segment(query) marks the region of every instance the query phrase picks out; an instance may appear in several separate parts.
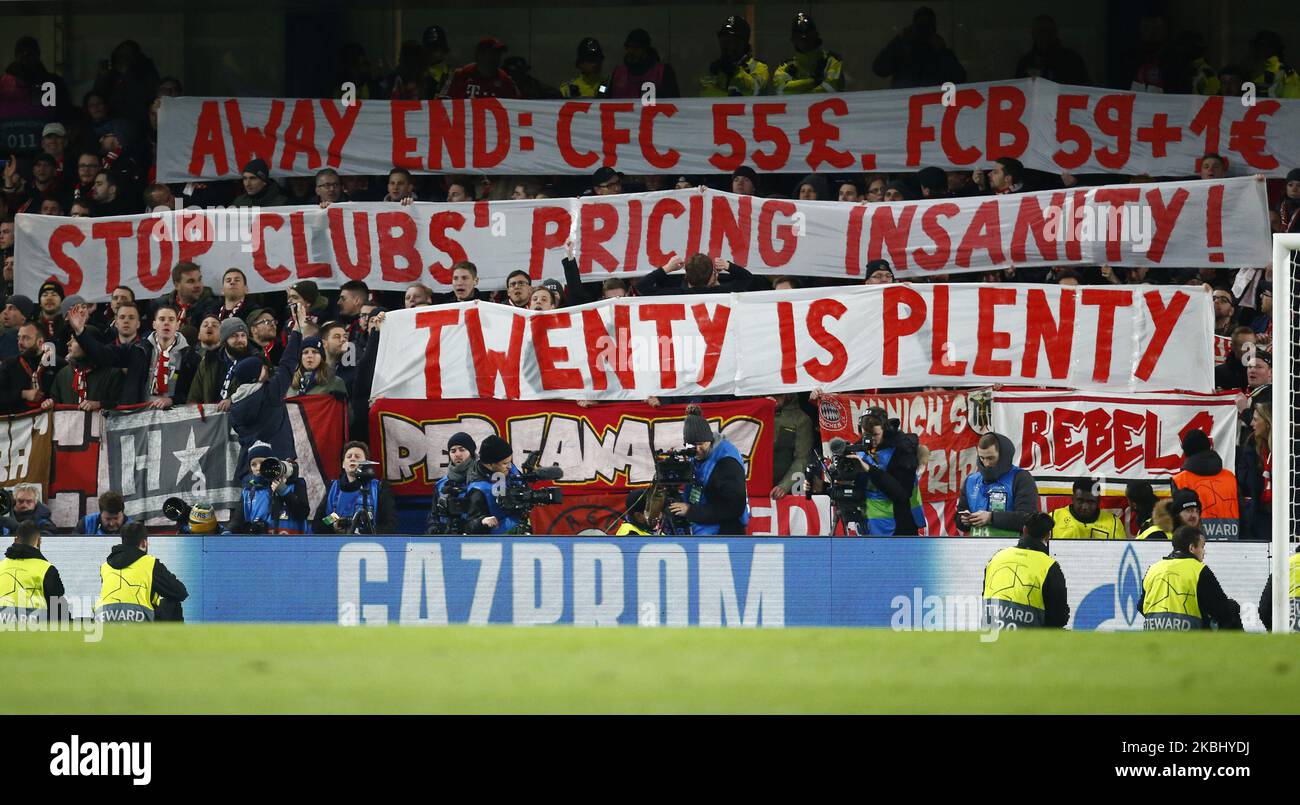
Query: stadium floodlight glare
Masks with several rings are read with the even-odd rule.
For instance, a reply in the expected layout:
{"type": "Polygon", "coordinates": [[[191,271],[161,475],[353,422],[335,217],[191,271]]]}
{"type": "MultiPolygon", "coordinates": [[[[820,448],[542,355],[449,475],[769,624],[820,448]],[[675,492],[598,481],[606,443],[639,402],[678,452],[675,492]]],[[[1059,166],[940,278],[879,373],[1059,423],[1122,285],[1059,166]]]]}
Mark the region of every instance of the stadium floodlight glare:
{"type": "Polygon", "coordinates": [[[1290,631],[1290,583],[1289,562],[1296,549],[1298,522],[1294,486],[1298,473],[1295,454],[1296,425],[1296,356],[1300,351],[1297,340],[1300,329],[1296,314],[1297,271],[1300,266],[1300,234],[1275,234],[1274,238],[1273,263],[1272,355],[1273,359],[1272,409],[1273,413],[1272,440],[1272,598],[1271,605],[1274,632],[1290,631]]]}

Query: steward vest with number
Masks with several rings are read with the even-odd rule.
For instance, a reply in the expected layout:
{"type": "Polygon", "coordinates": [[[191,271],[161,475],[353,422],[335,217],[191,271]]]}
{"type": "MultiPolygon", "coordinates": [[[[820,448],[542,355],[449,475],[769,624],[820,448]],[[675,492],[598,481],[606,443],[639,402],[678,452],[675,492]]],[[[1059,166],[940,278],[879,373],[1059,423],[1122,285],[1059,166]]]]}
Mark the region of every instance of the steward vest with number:
{"type": "MultiPolygon", "coordinates": [[[[339,481],[333,481],[327,494],[327,513],[333,513],[342,518],[352,518],[362,509],[362,491],[360,487],[351,491],[343,491],[339,481]]],[[[379,502],[380,484],[377,479],[369,482],[369,506],[372,519],[377,518],[377,509],[379,502]]]]}
{"type": "Polygon", "coordinates": [[[1147,571],[1143,583],[1143,613],[1145,617],[1144,630],[1199,630],[1204,626],[1197,596],[1199,577],[1206,565],[1196,558],[1167,558],[1157,562],[1147,571]]]}
{"type": "MultiPolygon", "coordinates": [[[[723,440],[715,443],[707,458],[702,461],[692,457],[691,462],[695,469],[695,479],[686,489],[686,501],[693,505],[699,503],[705,504],[709,503],[705,490],[709,480],[718,462],[725,458],[732,458],[740,464],[743,472],[745,467],[743,458],[738,449],[729,441],[723,440]]],[[[721,526],[716,523],[702,523],[690,522],[691,535],[710,536],[719,534],[721,526]]],[[[744,508],[739,519],[742,526],[747,525],[750,518],[748,499],[746,494],[744,508]]]]}
{"type": "MultiPolygon", "coordinates": [[[[972,513],[983,511],[994,512],[1012,511],[1014,497],[1013,492],[1015,475],[1022,470],[1013,464],[1005,474],[991,482],[986,482],[979,468],[966,479],[965,484],[966,497],[972,513]]],[[[973,536],[999,536],[1020,537],[1020,532],[990,526],[972,527],[969,533],[973,536]]]]}
{"type": "Polygon", "coordinates": [[[1077,519],[1070,510],[1069,505],[1050,512],[1055,524],[1051,535],[1053,539],[1096,539],[1115,540],[1127,538],[1126,531],[1121,521],[1114,513],[1103,510],[1099,512],[1097,519],[1091,523],[1085,523],[1077,519]]]}
{"type": "Polygon", "coordinates": [[[9,609],[22,610],[24,614],[30,614],[37,610],[46,610],[47,604],[43,583],[51,563],[43,559],[35,558],[19,559],[5,558],[0,561],[0,609],[9,609]]]}
{"type": "MultiPolygon", "coordinates": [[[[897,523],[895,518],[893,501],[873,483],[868,483],[863,511],[866,521],[866,534],[873,536],[894,536],[897,532],[897,523]]],[[[886,473],[895,451],[894,447],[878,449],[873,455],[860,450],[856,454],[869,466],[873,466],[886,473]]],[[[919,489],[919,479],[915,479],[912,486],[910,501],[913,521],[917,528],[917,534],[923,534],[926,521],[924,511],[921,505],[919,489]]]]}
{"type": "Polygon", "coordinates": [[[112,621],[141,622],[154,620],[157,600],[153,593],[152,586],[156,557],[146,554],[124,569],[112,568],[106,561],[101,567],[101,593],[94,606],[96,621],[112,621]]]}
{"type": "Polygon", "coordinates": [[[1042,627],[1046,625],[1046,614],[1042,588],[1049,571],[1056,563],[1054,557],[1037,550],[1013,546],[998,551],[986,566],[983,595],[986,614],[990,623],[1017,627],[1042,627]]]}

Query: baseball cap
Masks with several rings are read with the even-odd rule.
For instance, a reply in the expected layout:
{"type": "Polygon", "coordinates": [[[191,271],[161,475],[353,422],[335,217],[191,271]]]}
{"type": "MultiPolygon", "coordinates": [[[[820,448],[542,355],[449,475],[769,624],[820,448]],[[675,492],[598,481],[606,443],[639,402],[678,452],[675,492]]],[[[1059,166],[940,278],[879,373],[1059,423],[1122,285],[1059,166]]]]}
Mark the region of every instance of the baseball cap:
{"type": "Polygon", "coordinates": [[[502,51],[507,50],[506,44],[498,38],[491,36],[485,36],[479,40],[475,51],[494,50],[498,50],[502,51]]]}
{"type": "Polygon", "coordinates": [[[66,129],[62,124],[55,122],[46,124],[42,131],[42,137],[54,135],[65,137],[68,135],[66,129]]]}

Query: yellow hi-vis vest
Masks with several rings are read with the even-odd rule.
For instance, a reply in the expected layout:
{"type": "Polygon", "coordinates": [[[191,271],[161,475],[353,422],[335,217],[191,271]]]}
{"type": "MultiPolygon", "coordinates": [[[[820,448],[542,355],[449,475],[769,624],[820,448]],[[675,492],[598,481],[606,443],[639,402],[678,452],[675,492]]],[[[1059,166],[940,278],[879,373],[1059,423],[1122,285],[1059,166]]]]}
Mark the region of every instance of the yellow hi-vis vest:
{"type": "Polygon", "coordinates": [[[22,559],[6,558],[0,561],[0,610],[22,610],[24,614],[30,614],[35,610],[43,610],[47,608],[47,603],[43,583],[51,563],[43,559],[32,558],[22,559]]]}
{"type": "Polygon", "coordinates": [[[1135,539],[1142,540],[1150,539],[1161,540],[1167,540],[1171,539],[1171,535],[1149,521],[1148,521],[1139,526],[1139,532],[1136,534],[1135,539]]]}
{"type": "Polygon", "coordinates": [[[986,566],[983,595],[987,622],[1009,628],[1045,626],[1046,615],[1042,589],[1046,576],[1057,560],[1040,551],[1017,547],[1008,547],[997,552],[986,566]]]}
{"type": "Polygon", "coordinates": [[[1051,515],[1055,523],[1052,533],[1052,539],[1127,539],[1127,533],[1121,521],[1115,514],[1104,510],[1100,511],[1097,519],[1092,523],[1085,523],[1077,519],[1070,510],[1068,505],[1052,511],[1051,515]]]}
{"type": "Polygon", "coordinates": [[[120,570],[112,567],[106,562],[101,566],[100,572],[102,584],[100,595],[94,606],[96,621],[153,621],[155,600],[152,589],[154,569],[157,560],[154,556],[146,554],[134,563],[120,570]]]}
{"type": "Polygon", "coordinates": [[[1290,582],[1289,586],[1290,624],[1293,632],[1300,628],[1300,553],[1293,555],[1290,560],[1290,582]]]}
{"type": "Polygon", "coordinates": [[[1147,571],[1143,583],[1143,613],[1145,617],[1144,630],[1200,630],[1203,625],[1197,594],[1198,579],[1206,565],[1194,558],[1166,559],[1157,562],[1147,571]]]}
{"type": "Polygon", "coordinates": [[[615,536],[649,536],[650,532],[642,530],[631,523],[624,521],[615,532],[615,536]]]}

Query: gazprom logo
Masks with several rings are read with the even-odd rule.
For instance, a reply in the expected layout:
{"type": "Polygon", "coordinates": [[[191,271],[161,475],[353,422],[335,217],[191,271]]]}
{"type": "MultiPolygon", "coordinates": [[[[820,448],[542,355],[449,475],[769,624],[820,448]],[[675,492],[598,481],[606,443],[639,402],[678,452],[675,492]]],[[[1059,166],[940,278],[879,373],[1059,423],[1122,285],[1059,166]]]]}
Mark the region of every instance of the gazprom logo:
{"type": "Polygon", "coordinates": [[[1094,630],[1111,621],[1116,628],[1133,627],[1138,617],[1138,603],[1142,589],[1142,577],[1140,564],[1132,545],[1127,545],[1121,559],[1115,583],[1100,585],[1088,593],[1080,604],[1074,618],[1073,629],[1078,630],[1094,630]]]}

